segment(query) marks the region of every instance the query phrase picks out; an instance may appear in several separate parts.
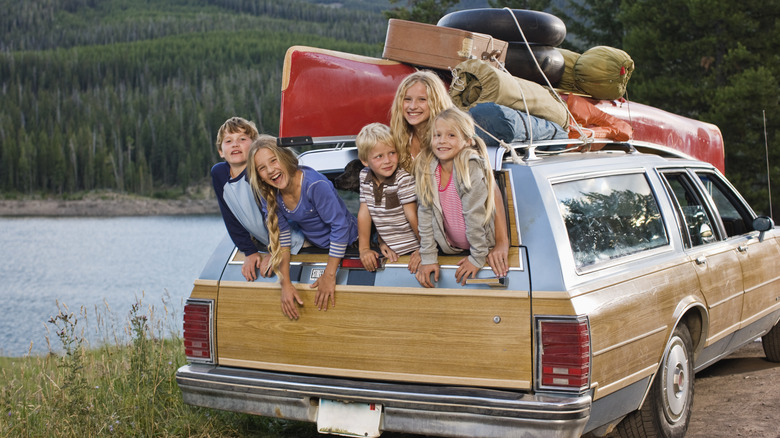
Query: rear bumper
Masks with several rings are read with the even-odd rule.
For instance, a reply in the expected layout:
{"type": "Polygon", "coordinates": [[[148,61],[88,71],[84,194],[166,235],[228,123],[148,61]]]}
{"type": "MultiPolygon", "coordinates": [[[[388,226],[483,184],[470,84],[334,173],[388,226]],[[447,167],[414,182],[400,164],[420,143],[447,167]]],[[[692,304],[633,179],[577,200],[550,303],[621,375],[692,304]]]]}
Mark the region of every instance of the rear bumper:
{"type": "Polygon", "coordinates": [[[383,408],[380,430],[387,431],[458,437],[497,437],[512,436],[579,437],[589,418],[591,402],[591,395],[569,396],[542,394],[533,395],[519,392],[446,386],[434,386],[376,382],[257,371],[244,369],[198,365],[185,365],[176,372],[176,379],[186,403],[198,406],[316,423],[319,399],[327,399],[381,404],[383,408]]]}

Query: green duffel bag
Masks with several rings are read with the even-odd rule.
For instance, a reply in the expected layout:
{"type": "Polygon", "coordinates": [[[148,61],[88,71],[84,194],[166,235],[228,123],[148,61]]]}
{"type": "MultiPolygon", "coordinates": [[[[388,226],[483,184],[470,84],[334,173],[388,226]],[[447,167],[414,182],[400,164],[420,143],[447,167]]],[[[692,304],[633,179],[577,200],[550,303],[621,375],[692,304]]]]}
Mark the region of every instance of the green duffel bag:
{"type": "Polygon", "coordinates": [[[596,46],[582,53],[574,65],[574,75],[576,87],[595,98],[611,100],[618,99],[625,94],[628,81],[634,69],[634,62],[626,52],[616,48],[605,46],[596,46]]]}
{"type": "Polygon", "coordinates": [[[563,48],[556,47],[559,53],[563,54],[565,67],[563,75],[560,80],[555,86],[560,89],[567,91],[582,93],[582,90],[577,89],[574,72],[574,67],[580,56],[580,54],[563,48]]]}

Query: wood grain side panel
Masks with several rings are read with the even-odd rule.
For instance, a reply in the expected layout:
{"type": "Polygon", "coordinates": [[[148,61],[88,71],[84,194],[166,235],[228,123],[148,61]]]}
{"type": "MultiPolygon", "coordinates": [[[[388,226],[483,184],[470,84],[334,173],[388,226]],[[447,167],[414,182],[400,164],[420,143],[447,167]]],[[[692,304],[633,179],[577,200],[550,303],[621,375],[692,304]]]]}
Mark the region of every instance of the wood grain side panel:
{"type": "Polygon", "coordinates": [[[500,172],[498,177],[503,179],[506,193],[505,192],[507,209],[509,217],[508,227],[510,246],[510,250],[520,245],[520,238],[518,234],[516,212],[514,202],[513,186],[509,181],[509,173],[505,171],[500,172]]]}
{"type": "Polygon", "coordinates": [[[590,312],[591,320],[593,360],[592,382],[599,384],[594,398],[599,398],[646,377],[648,368],[654,371],[662,356],[665,345],[676,322],[679,303],[692,293],[698,293],[699,287],[698,280],[689,263],[684,263],[644,275],[594,292],[588,296],[578,297],[577,301],[591,299],[603,304],[590,312]],[[626,381],[624,376],[636,376],[634,381],[626,381]]]}
{"type": "Polygon", "coordinates": [[[654,271],[628,273],[612,276],[609,284],[595,283],[588,289],[577,291],[573,299],[564,294],[555,300],[552,293],[543,294],[545,298],[538,298],[534,293],[533,306],[534,314],[587,314],[590,320],[592,363],[591,381],[597,399],[631,384],[648,375],[648,370],[654,370],[661,358],[665,344],[676,321],[679,304],[685,298],[698,291],[699,286],[697,277],[689,263],[666,266],[654,271]]]}
{"type": "Polygon", "coordinates": [[[742,327],[746,326],[769,314],[780,306],[780,247],[776,238],[768,238],[761,242],[755,240],[749,243],[745,252],[740,254],[745,288],[744,306],[742,310],[742,327]]]}
{"type": "Polygon", "coordinates": [[[215,280],[203,280],[197,279],[194,283],[190,298],[205,299],[210,299],[215,301],[216,304],[218,289],[218,282],[215,280]]]}
{"type": "Polygon", "coordinates": [[[261,368],[280,370],[308,369],[312,372],[337,370],[340,375],[358,377],[369,375],[379,378],[451,384],[459,379],[470,379],[494,385],[530,389],[531,375],[531,341],[528,299],[476,290],[469,293],[449,294],[444,289],[429,293],[410,288],[402,293],[367,291],[359,287],[337,287],[335,308],[320,312],[313,306],[314,292],[306,286],[298,288],[305,303],[300,320],[290,321],[281,313],[279,289],[275,284],[256,283],[245,286],[221,286],[217,322],[221,364],[236,361],[261,368]]]}
{"type": "Polygon", "coordinates": [[[732,333],[738,328],[742,311],[744,290],[742,271],[736,251],[727,247],[726,250],[706,251],[694,253],[693,258],[701,258],[705,263],[694,263],[701,289],[706,301],[710,322],[709,333],[706,345],[711,345],[732,333]]]}

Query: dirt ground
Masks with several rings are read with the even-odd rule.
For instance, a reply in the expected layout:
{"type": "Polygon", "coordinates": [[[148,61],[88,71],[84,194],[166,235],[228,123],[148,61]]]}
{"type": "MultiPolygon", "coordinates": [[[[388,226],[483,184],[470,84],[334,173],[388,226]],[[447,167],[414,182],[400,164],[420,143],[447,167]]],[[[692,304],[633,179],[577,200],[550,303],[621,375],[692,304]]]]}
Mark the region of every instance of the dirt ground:
{"type": "Polygon", "coordinates": [[[754,342],[696,374],[693,413],[686,438],[722,438],[743,437],[780,438],[780,363],[767,362],[760,342],[754,342]]]}

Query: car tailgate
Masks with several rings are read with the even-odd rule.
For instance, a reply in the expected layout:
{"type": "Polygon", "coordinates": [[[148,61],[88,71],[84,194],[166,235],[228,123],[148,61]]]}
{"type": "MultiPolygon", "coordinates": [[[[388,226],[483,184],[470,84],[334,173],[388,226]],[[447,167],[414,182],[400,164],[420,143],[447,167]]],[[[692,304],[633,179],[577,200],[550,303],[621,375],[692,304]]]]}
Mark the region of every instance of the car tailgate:
{"type": "MultiPolygon", "coordinates": [[[[305,303],[299,320],[290,321],[281,312],[279,287],[275,279],[259,279],[255,282],[241,281],[231,270],[240,270],[238,260],[228,266],[219,287],[216,321],[218,363],[224,366],[367,379],[523,389],[532,387],[532,345],[529,291],[524,249],[514,247],[510,254],[513,267],[508,277],[512,288],[495,288],[482,284],[462,286],[454,282],[454,270],[460,257],[441,257],[442,270],[438,288],[422,289],[406,268],[406,257],[373,273],[362,270],[341,268],[337,277],[336,306],[320,312],[314,305],[315,290],[309,287],[318,270],[325,266],[327,255],[294,256],[291,276],[305,303]]],[[[480,278],[493,276],[489,269],[480,272],[480,278]]]]}

